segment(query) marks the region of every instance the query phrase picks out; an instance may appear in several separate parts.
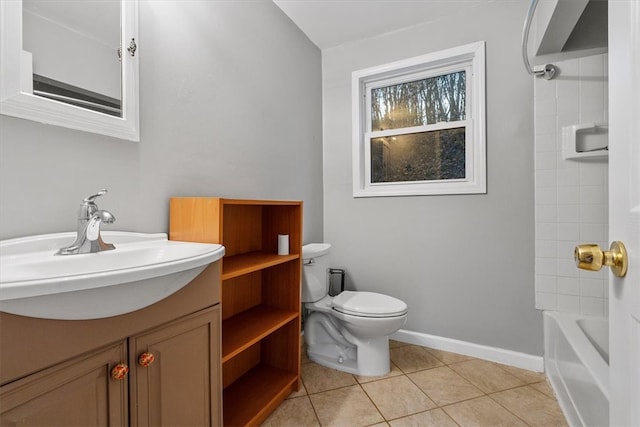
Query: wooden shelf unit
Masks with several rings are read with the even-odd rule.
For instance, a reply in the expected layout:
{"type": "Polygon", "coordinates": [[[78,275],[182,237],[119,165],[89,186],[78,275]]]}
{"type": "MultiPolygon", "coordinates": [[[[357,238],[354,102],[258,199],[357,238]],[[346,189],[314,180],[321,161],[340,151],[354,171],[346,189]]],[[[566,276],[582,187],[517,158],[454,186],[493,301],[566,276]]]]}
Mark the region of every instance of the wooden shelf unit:
{"type": "Polygon", "coordinates": [[[225,415],[225,425],[235,426],[240,425],[259,425],[261,420],[266,419],[272,410],[267,412],[267,408],[277,407],[281,401],[287,397],[290,389],[298,383],[297,377],[290,372],[263,365],[259,365],[252,370],[225,390],[225,409],[227,406],[242,408],[243,410],[234,412],[230,416],[225,415]]]}
{"type": "Polygon", "coordinates": [[[298,390],[300,374],[300,297],[302,234],[302,202],[228,199],[212,197],[186,197],[170,199],[170,240],[219,243],[225,246],[225,255],[222,261],[222,286],[221,291],[222,321],[222,348],[223,412],[224,424],[232,426],[259,425],[293,391],[298,390]],[[290,255],[277,255],[278,234],[289,234],[290,255]]]}
{"type": "Polygon", "coordinates": [[[260,270],[300,258],[301,257],[297,254],[283,256],[259,251],[243,254],[225,257],[224,266],[222,277],[223,280],[229,279],[249,273],[260,270]]]}

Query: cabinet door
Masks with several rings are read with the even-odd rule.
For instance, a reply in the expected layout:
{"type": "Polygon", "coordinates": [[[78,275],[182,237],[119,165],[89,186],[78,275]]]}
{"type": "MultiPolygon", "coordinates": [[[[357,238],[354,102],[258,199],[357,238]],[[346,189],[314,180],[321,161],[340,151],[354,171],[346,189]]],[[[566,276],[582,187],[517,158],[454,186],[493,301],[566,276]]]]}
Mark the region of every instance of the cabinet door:
{"type": "Polygon", "coordinates": [[[78,357],[6,385],[0,388],[0,425],[5,426],[124,426],[128,425],[127,379],[115,380],[111,378],[111,369],[116,365],[126,361],[126,340],[100,351],[78,357]]]}
{"type": "Polygon", "coordinates": [[[132,338],[130,342],[130,364],[136,368],[132,377],[131,402],[131,422],[133,426],[221,426],[220,334],[220,312],[219,305],[173,322],[149,332],[132,338]],[[152,353],[154,361],[144,368],[139,364],[138,359],[144,353],[152,353]]]}

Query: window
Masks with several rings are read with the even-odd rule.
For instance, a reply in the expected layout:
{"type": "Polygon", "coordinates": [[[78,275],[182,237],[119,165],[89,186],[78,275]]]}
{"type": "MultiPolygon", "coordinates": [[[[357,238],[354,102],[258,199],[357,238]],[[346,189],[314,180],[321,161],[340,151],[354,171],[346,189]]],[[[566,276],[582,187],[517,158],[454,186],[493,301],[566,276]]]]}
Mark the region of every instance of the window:
{"type": "Polygon", "coordinates": [[[354,197],[396,196],[409,195],[486,193],[484,41],[359,71],[353,73],[353,157],[354,197]]]}

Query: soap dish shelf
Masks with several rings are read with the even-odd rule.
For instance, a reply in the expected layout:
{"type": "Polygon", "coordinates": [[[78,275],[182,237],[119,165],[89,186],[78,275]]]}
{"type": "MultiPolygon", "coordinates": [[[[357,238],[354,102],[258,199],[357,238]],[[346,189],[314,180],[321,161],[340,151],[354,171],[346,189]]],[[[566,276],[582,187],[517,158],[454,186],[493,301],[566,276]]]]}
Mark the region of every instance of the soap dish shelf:
{"type": "Polygon", "coordinates": [[[600,125],[593,123],[585,123],[568,126],[562,128],[562,156],[564,160],[582,161],[593,160],[604,160],[608,159],[608,125],[600,125]]]}

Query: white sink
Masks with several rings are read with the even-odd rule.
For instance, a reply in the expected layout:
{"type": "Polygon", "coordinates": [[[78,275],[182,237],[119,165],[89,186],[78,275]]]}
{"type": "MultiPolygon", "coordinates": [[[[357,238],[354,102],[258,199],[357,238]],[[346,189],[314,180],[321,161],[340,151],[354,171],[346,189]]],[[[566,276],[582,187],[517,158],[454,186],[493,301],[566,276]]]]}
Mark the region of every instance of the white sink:
{"type": "Polygon", "coordinates": [[[54,255],[59,248],[70,245],[75,240],[76,232],[41,235],[0,241],[0,311],[39,318],[77,320],[103,318],[128,313],[148,306],[165,298],[182,288],[213,262],[223,257],[225,250],[223,245],[169,241],[165,233],[151,234],[106,231],[101,233],[104,241],[115,245],[117,249],[98,253],[71,255],[54,255]]]}

